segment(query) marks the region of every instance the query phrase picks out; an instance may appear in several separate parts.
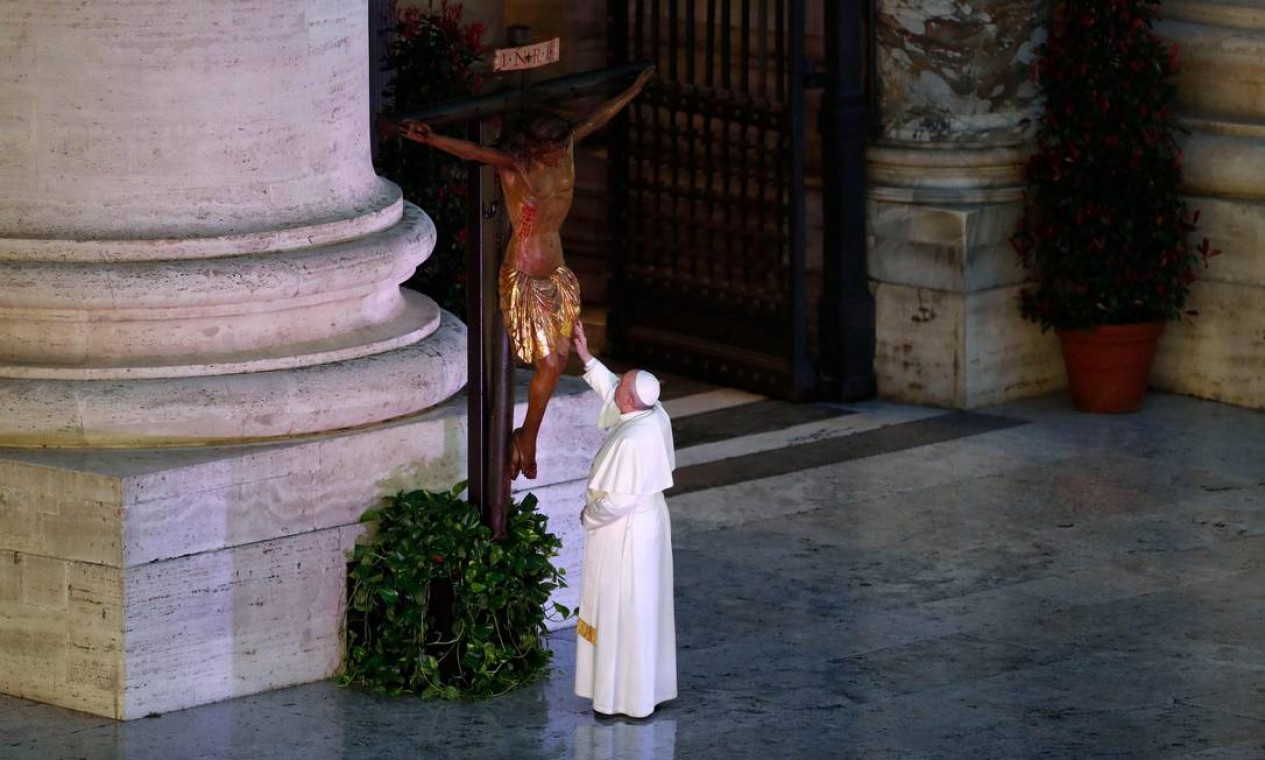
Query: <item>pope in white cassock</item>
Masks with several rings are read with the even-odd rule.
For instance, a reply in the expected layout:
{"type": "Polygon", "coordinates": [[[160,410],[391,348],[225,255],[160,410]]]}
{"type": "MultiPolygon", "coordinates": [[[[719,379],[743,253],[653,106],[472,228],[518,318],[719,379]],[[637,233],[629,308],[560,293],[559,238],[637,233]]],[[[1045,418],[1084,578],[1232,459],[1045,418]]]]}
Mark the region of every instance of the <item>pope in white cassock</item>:
{"type": "Polygon", "coordinates": [[[659,704],[677,697],[672,561],[670,519],[663,491],[672,486],[675,455],[670,418],[658,402],[659,384],[652,374],[636,369],[617,377],[590,353],[582,327],[577,320],[574,341],[578,356],[584,361],[586,382],[604,399],[598,425],[608,432],[594,459],[589,477],[586,504],[580,516],[586,531],[577,639],[576,695],[592,699],[595,712],[641,718],[650,715],[659,704]]]}

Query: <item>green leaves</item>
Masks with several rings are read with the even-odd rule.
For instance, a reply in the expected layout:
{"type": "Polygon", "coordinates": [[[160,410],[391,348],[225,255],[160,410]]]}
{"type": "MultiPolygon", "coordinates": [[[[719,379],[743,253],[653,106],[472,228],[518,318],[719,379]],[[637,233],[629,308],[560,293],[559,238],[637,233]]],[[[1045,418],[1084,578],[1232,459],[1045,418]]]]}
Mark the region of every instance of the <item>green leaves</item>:
{"type": "Polygon", "coordinates": [[[1154,34],[1151,25],[1159,6],[1158,0],[1065,0],[1054,5],[1055,13],[1032,73],[1045,102],[1037,132],[1037,150],[1026,165],[1023,213],[1011,240],[1023,263],[1032,270],[1035,286],[1022,293],[1022,314],[1045,328],[1088,328],[1098,325],[1178,319],[1198,263],[1216,252],[1189,241],[1198,217],[1190,214],[1180,193],[1181,151],[1177,138],[1182,130],[1174,111],[1176,90],[1171,78],[1177,70],[1176,50],[1154,34]]]}
{"type": "MultiPolygon", "coordinates": [[[[542,643],[550,591],[565,586],[562,572],[551,564],[562,542],[547,530],[547,518],[536,511],[537,499],[530,494],[509,509],[507,539],[496,543],[473,505],[463,499],[467,484],[462,481],[446,492],[411,491],[390,497],[382,508],[367,511],[360,521],[377,521],[378,531],[373,543],[356,546],[348,565],[348,604],[343,685],[359,685],[387,695],[412,694],[449,699],[483,698],[500,694],[543,676],[551,656],[542,643]]],[[[548,617],[565,620],[572,611],[556,604],[548,617]]]]}

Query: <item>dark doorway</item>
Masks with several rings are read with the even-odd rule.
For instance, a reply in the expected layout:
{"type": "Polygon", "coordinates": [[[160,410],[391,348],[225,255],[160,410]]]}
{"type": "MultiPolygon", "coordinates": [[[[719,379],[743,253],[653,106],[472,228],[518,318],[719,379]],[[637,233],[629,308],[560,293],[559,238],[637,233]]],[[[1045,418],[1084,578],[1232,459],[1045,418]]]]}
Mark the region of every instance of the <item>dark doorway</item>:
{"type": "MultiPolygon", "coordinates": [[[[801,399],[818,396],[825,383],[822,334],[835,341],[835,327],[820,322],[834,318],[820,307],[831,288],[833,253],[827,251],[825,266],[809,273],[806,176],[810,134],[808,99],[820,102],[826,61],[811,62],[806,43],[806,0],[610,0],[613,61],[650,60],[658,66],[658,85],[640,96],[611,135],[610,222],[613,241],[608,336],[613,352],[620,358],[782,398],[801,399]]],[[[858,256],[864,256],[863,228],[858,256]]]]}

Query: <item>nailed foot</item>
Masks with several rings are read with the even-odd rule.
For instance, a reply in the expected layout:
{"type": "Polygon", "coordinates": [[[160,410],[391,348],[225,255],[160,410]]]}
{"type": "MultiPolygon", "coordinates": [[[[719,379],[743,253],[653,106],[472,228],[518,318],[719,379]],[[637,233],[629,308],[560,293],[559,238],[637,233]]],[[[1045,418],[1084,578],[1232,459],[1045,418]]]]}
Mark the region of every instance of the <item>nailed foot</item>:
{"type": "Polygon", "coordinates": [[[516,477],[520,473],[528,479],[537,479],[537,465],[535,455],[535,439],[529,440],[523,434],[522,427],[514,430],[512,435],[513,445],[513,451],[511,455],[511,478],[516,477]]]}

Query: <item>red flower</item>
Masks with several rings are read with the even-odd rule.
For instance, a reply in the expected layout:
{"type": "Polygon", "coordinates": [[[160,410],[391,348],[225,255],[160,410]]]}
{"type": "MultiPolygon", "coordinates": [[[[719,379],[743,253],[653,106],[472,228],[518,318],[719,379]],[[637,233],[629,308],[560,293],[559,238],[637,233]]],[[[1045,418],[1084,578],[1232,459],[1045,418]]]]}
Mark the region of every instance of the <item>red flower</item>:
{"type": "Polygon", "coordinates": [[[1045,108],[1036,131],[1036,152],[1026,163],[1023,214],[1010,239],[1024,266],[1032,268],[1035,285],[1020,298],[1023,314],[1044,327],[1075,327],[1176,317],[1181,313],[1193,261],[1213,253],[1210,247],[1186,241],[1197,220],[1189,221],[1180,189],[1181,152],[1176,143],[1172,84],[1166,81],[1176,70],[1179,51],[1156,37],[1151,27],[1160,0],[1061,0],[1030,73],[1044,96],[1045,108]]]}

